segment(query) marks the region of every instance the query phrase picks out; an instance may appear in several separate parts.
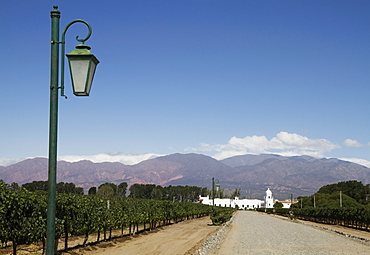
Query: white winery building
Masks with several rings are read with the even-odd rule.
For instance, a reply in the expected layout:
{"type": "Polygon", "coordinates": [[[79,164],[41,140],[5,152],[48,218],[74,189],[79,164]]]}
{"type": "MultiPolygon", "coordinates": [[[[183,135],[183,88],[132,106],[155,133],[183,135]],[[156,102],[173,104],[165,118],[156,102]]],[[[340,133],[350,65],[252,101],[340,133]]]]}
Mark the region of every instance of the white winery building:
{"type": "MultiPolygon", "coordinates": [[[[273,208],[274,204],[277,202],[279,202],[283,204],[283,208],[290,208],[290,207],[292,203],[289,199],[289,201],[282,201],[274,200],[272,193],[272,192],[269,188],[266,190],[266,194],[264,200],[254,199],[240,199],[237,197],[233,198],[235,199],[225,198],[214,198],[214,202],[209,196],[203,197],[199,196],[199,200],[202,204],[211,205],[222,207],[230,207],[242,209],[268,208],[273,208]]],[[[294,204],[297,201],[293,201],[294,204]]]]}

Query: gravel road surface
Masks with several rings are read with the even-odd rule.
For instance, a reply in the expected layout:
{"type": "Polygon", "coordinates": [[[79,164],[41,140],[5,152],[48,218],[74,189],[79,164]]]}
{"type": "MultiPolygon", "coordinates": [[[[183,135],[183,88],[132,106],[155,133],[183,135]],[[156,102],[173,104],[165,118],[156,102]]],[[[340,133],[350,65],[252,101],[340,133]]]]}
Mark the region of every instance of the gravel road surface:
{"type": "Polygon", "coordinates": [[[370,254],[370,246],[332,232],[322,230],[288,220],[284,220],[268,215],[255,212],[243,211],[239,211],[234,217],[228,229],[223,243],[220,244],[217,254],[227,255],[230,254],[234,255],[239,254],[252,254],[256,255],[261,254],[333,254],[370,254]]]}

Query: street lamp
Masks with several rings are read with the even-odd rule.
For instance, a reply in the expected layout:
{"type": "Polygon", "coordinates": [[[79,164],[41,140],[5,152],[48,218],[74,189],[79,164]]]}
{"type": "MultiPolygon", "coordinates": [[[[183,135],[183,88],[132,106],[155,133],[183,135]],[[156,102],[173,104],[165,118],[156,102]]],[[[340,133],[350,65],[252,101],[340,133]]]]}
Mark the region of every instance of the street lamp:
{"type": "Polygon", "coordinates": [[[216,187],[216,192],[218,192],[220,187],[219,180],[217,179],[212,178],[212,196],[213,206],[214,206],[215,190],[215,185],[216,187]]]}
{"type": "Polygon", "coordinates": [[[73,88],[74,95],[79,96],[89,96],[91,88],[92,82],[96,67],[99,62],[95,56],[89,51],[91,49],[88,45],[82,44],[77,45],[75,50],[65,55],[68,56],[73,88]]]}
{"type": "Polygon", "coordinates": [[[47,255],[53,255],[56,249],[55,244],[55,221],[56,199],[56,181],[57,159],[57,137],[58,115],[58,89],[61,89],[61,96],[65,97],[64,92],[64,73],[65,35],[69,27],[75,23],[84,23],[88,28],[88,34],[86,38],[82,39],[76,38],[77,41],[82,42],[82,45],[78,45],[75,50],[68,54],[70,68],[74,94],[78,96],[80,95],[87,96],[89,95],[92,82],[96,66],[99,62],[94,55],[89,52],[90,47],[83,43],[90,38],[92,31],[91,27],[85,20],[75,20],[69,23],[64,29],[62,33],[62,40],[59,42],[59,28],[60,12],[58,6],[54,6],[54,10],[51,11],[51,59],[50,82],[50,115],[49,138],[49,151],[48,174],[48,195],[47,218],[47,236],[46,251],[47,255]],[[62,44],[61,69],[61,78],[59,87],[59,45],[62,44]]]}

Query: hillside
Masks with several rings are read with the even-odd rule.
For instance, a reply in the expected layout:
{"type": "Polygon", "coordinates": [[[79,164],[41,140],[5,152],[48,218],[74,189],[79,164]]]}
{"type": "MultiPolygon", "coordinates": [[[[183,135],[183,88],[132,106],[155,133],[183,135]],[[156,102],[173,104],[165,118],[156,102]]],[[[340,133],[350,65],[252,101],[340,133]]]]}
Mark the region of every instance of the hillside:
{"type": "MultiPolygon", "coordinates": [[[[307,156],[295,157],[285,157],[267,154],[238,156],[219,161],[207,156],[199,154],[174,154],[147,160],[135,165],[130,166],[119,163],[94,163],[90,161],[83,161],[72,163],[62,161],[58,162],[57,182],[72,182],[86,190],[106,182],[112,182],[117,184],[121,182],[136,183],[152,183],[163,186],[174,185],[181,185],[198,186],[211,188],[211,177],[218,179],[221,187],[231,189],[240,188],[243,195],[248,197],[263,198],[267,186],[273,190],[274,196],[280,199],[287,199],[291,193],[295,196],[304,195],[310,195],[326,184],[336,183],[340,181],[358,180],[366,184],[370,183],[370,169],[360,165],[336,159],[318,159],[307,156]]],[[[0,178],[9,183],[15,182],[22,184],[38,180],[47,180],[47,159],[43,158],[30,159],[5,167],[0,167],[0,178]]]]}

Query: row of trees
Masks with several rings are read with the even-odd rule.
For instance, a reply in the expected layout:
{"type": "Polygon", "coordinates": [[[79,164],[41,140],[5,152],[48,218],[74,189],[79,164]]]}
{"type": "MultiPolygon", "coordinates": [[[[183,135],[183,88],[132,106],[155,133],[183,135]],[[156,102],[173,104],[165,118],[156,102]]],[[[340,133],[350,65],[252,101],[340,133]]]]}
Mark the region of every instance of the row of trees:
{"type": "MultiPolygon", "coordinates": [[[[4,186],[11,190],[21,190],[22,188],[26,189],[31,192],[36,191],[47,191],[48,189],[48,182],[46,181],[34,181],[30,183],[26,183],[21,186],[18,184],[14,182],[10,184],[6,184],[3,180],[0,180],[0,183],[4,183],[4,186]]],[[[76,187],[76,185],[72,183],[68,183],[60,182],[61,183],[57,183],[56,188],[57,193],[67,193],[80,194],[84,194],[84,191],[82,187],[76,187]]]]}
{"type": "MultiPolygon", "coordinates": [[[[206,196],[210,194],[210,189],[193,186],[173,186],[163,187],[159,185],[151,184],[133,184],[129,189],[129,197],[136,198],[148,199],[169,200],[177,202],[197,202],[199,199],[199,195],[206,196]]],[[[88,195],[109,196],[126,197],[128,185],[127,182],[123,182],[118,185],[108,182],[96,187],[91,187],[88,191],[88,195]]],[[[24,184],[20,186],[16,183],[12,183],[11,185],[5,184],[10,190],[20,190],[23,188],[31,192],[39,190],[40,191],[48,191],[48,181],[33,181],[33,182],[24,184]]],[[[57,193],[61,193],[84,194],[83,188],[79,187],[72,183],[67,183],[61,182],[57,184],[56,189],[57,193]]]]}
{"type": "Polygon", "coordinates": [[[326,185],[320,188],[317,193],[324,194],[337,194],[341,192],[341,193],[346,195],[352,198],[357,202],[364,205],[368,204],[370,202],[369,198],[370,194],[370,184],[364,185],[359,181],[355,180],[351,180],[351,181],[340,182],[336,184],[334,184],[326,185]]]}
{"type": "Polygon", "coordinates": [[[370,203],[370,185],[363,185],[361,181],[352,180],[350,181],[341,182],[334,184],[326,185],[320,188],[317,193],[310,196],[302,196],[298,197],[299,203],[293,204],[292,208],[310,208],[314,207],[321,208],[334,208],[345,207],[349,208],[360,207],[368,205],[370,206],[369,201],[370,203]]]}
{"type": "Polygon", "coordinates": [[[98,188],[98,189],[95,187],[91,187],[88,192],[89,195],[96,195],[111,196],[115,196],[124,197],[126,196],[127,186],[128,186],[127,182],[123,182],[118,185],[117,185],[113,183],[107,183],[101,184],[98,188]]]}
{"type": "MultiPolygon", "coordinates": [[[[176,202],[195,202],[199,200],[199,195],[205,196],[209,194],[209,190],[207,188],[203,188],[194,186],[173,186],[163,187],[159,185],[151,184],[132,184],[129,189],[129,197],[136,198],[148,199],[169,200],[176,202]]],[[[94,187],[90,188],[88,194],[91,195],[116,196],[125,197],[128,184],[124,182],[118,185],[111,183],[105,183],[99,186],[98,188],[94,187]]]]}
{"type": "MultiPolygon", "coordinates": [[[[91,233],[99,233],[96,241],[109,239],[112,235],[112,229],[121,229],[121,235],[126,227],[130,234],[137,233],[140,225],[145,229],[152,229],[161,224],[175,223],[181,220],[195,217],[199,217],[211,214],[215,222],[219,222],[231,213],[224,212],[234,210],[231,208],[216,208],[200,204],[185,202],[174,202],[170,200],[141,199],[128,197],[110,196],[91,196],[69,193],[57,193],[56,224],[56,238],[64,238],[65,242],[65,249],[68,249],[68,238],[72,236],[83,235],[85,238],[83,245],[87,243],[91,233]]],[[[41,240],[45,246],[46,230],[46,221],[47,193],[43,191],[39,191],[31,192],[25,189],[19,190],[9,189],[5,183],[0,183],[0,242],[5,243],[11,241],[13,245],[13,254],[16,254],[18,244],[31,243],[41,240]]]]}
{"type": "MultiPolygon", "coordinates": [[[[169,200],[177,202],[195,202],[199,200],[199,195],[204,196],[209,195],[210,191],[208,189],[194,186],[173,186],[163,187],[159,185],[151,184],[133,184],[129,189],[129,197],[136,198],[148,199],[169,200]]],[[[88,195],[111,196],[126,197],[128,184],[127,182],[123,182],[118,185],[108,182],[96,187],[91,187],[88,191],[88,195]]],[[[47,191],[47,181],[33,181],[33,182],[24,184],[20,187],[15,183],[11,185],[7,185],[9,189],[18,190],[24,188],[30,191],[37,191],[35,190],[47,191]]],[[[57,184],[56,189],[57,193],[64,193],[83,194],[83,188],[77,187],[72,183],[64,183],[62,182],[57,184]]]]}
{"type": "MultiPolygon", "coordinates": [[[[91,187],[88,191],[88,195],[111,196],[126,197],[129,191],[129,197],[136,198],[150,199],[169,200],[179,202],[195,202],[199,200],[199,195],[203,196],[212,195],[211,190],[203,187],[191,186],[169,186],[165,187],[153,184],[134,184],[127,190],[128,184],[127,182],[123,182],[118,185],[106,182],[107,183],[102,184],[97,187],[91,187]]],[[[34,182],[27,183],[20,186],[16,183],[6,184],[9,189],[16,190],[20,190],[24,188],[31,192],[39,190],[42,191],[48,191],[48,181],[32,181],[34,182]]],[[[63,193],[84,194],[83,187],[78,187],[73,183],[67,183],[61,182],[57,184],[56,189],[57,193],[63,193]]],[[[220,189],[214,193],[215,198],[231,197],[229,198],[239,197],[241,193],[241,189],[229,190],[220,189]]]]}
{"type": "Polygon", "coordinates": [[[158,185],[150,184],[134,184],[129,188],[130,193],[129,197],[136,198],[151,199],[168,200],[176,202],[197,202],[199,199],[199,195],[204,196],[208,195],[209,191],[207,188],[203,188],[194,186],[173,186],[163,187],[158,185]]]}

